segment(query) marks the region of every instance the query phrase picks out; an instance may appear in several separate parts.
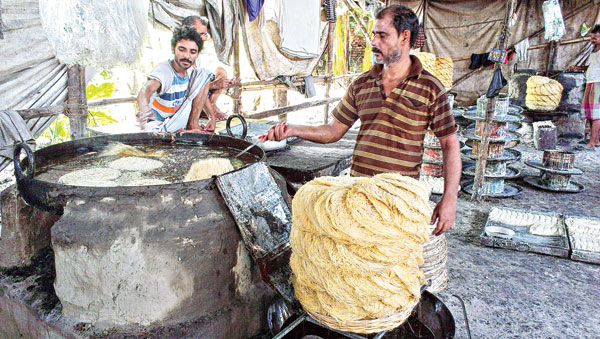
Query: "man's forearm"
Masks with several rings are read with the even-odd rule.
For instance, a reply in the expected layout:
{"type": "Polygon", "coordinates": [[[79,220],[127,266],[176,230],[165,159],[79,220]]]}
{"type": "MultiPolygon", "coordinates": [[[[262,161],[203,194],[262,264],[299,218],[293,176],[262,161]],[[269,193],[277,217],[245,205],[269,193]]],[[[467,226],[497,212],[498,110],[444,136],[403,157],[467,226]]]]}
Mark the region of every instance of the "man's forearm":
{"type": "Polygon", "coordinates": [[[335,128],[331,125],[320,125],[318,126],[287,126],[290,130],[291,136],[296,136],[303,139],[319,143],[330,143],[335,142],[339,140],[343,134],[339,135],[336,132],[335,128]]]}
{"type": "Polygon", "coordinates": [[[455,202],[457,198],[458,187],[461,175],[462,165],[460,157],[460,145],[457,138],[454,137],[452,140],[448,140],[442,147],[443,157],[444,194],[443,192],[442,200],[450,200],[455,202]]]}
{"type": "Polygon", "coordinates": [[[140,92],[137,98],[137,100],[138,108],[139,112],[148,112],[151,110],[149,102],[149,98],[143,91],[141,92],[140,92]]]}

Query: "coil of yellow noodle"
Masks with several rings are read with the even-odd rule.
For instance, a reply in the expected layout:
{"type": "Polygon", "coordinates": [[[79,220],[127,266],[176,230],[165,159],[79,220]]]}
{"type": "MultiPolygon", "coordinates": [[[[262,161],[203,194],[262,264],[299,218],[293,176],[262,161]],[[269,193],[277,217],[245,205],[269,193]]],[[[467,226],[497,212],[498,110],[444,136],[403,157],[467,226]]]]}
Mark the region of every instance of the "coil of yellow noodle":
{"type": "Polygon", "coordinates": [[[534,110],[550,111],[556,109],[561,99],[563,88],[561,84],[557,81],[543,76],[530,76],[526,83],[526,94],[525,103],[528,108],[534,110]]]}
{"type": "Polygon", "coordinates": [[[290,237],[292,252],[290,263],[293,273],[292,282],[298,299],[306,310],[332,317],[340,321],[374,319],[385,317],[403,310],[420,297],[420,287],[426,280],[418,266],[423,263],[422,244],[429,239],[428,225],[432,210],[428,203],[428,189],[415,179],[391,173],[385,173],[368,178],[338,177],[323,177],[315,179],[301,187],[292,201],[293,221],[290,237]]]}

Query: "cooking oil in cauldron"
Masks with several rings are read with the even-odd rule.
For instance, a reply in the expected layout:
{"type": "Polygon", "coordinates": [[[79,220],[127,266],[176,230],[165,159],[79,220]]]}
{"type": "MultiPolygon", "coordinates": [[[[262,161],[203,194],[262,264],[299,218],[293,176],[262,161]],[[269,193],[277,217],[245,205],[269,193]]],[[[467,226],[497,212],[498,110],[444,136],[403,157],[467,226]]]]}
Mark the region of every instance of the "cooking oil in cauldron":
{"type": "MultiPolygon", "coordinates": [[[[248,164],[255,163],[258,159],[253,154],[246,153],[239,157],[233,157],[240,151],[229,147],[177,144],[153,144],[151,145],[135,145],[135,148],[150,155],[154,154],[157,156],[148,156],[140,159],[150,159],[163,163],[160,167],[144,171],[129,170],[125,168],[117,178],[110,180],[111,185],[94,184],[99,182],[96,177],[88,183],[72,185],[93,186],[120,186],[143,185],[158,183],[182,183],[186,174],[194,162],[201,159],[214,158],[226,158],[230,160],[234,169],[238,169],[248,164]]],[[[109,163],[127,157],[122,155],[112,155],[104,156],[102,153],[105,149],[97,149],[90,151],[62,156],[48,162],[36,170],[36,179],[49,182],[57,183],[61,177],[72,172],[87,169],[91,171],[109,168],[109,163]]]]}

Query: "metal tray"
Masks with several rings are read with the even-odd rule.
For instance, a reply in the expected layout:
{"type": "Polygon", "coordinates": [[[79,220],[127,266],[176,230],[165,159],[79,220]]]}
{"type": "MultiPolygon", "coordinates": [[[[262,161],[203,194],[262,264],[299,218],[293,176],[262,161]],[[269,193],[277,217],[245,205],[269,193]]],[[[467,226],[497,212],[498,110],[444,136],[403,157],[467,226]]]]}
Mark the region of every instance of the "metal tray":
{"type": "MultiPolygon", "coordinates": [[[[525,252],[530,252],[556,256],[561,257],[569,257],[569,244],[566,229],[563,236],[552,236],[536,235],[529,233],[527,226],[518,226],[489,220],[489,213],[484,228],[484,230],[480,236],[481,243],[486,246],[492,247],[503,248],[525,252]]],[[[564,219],[559,214],[523,210],[508,208],[500,208],[494,207],[501,210],[516,211],[548,216],[558,216],[559,227],[565,228],[564,219]]]]}
{"type": "Polygon", "coordinates": [[[573,241],[573,230],[571,230],[566,222],[566,219],[570,218],[592,220],[600,222],[600,218],[586,217],[577,216],[571,215],[565,215],[564,217],[566,230],[568,235],[571,252],[571,259],[573,260],[591,263],[600,264],[600,252],[585,250],[575,247],[573,241]]]}

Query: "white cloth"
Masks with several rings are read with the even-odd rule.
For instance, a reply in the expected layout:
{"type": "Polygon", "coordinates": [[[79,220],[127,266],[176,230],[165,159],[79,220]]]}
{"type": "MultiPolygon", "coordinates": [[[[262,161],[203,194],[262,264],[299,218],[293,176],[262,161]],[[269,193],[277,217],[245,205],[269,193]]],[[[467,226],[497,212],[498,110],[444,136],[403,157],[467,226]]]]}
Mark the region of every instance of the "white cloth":
{"type": "Polygon", "coordinates": [[[283,0],[282,5],[282,16],[279,24],[281,41],[280,50],[294,57],[305,59],[319,57],[320,36],[320,1],[311,1],[283,0]]]}
{"type": "Polygon", "coordinates": [[[196,96],[200,93],[204,86],[213,78],[214,74],[205,69],[194,69],[188,72],[189,80],[188,92],[183,102],[174,115],[161,121],[157,120],[148,121],[144,126],[144,130],[148,131],[165,132],[175,132],[181,129],[186,129],[192,106],[192,102],[196,96]]]}
{"type": "Polygon", "coordinates": [[[530,39],[526,38],[514,45],[514,46],[518,56],[518,61],[526,61],[527,59],[527,53],[529,46],[529,40],[530,39]]]}
{"type": "Polygon", "coordinates": [[[562,36],[566,33],[560,5],[557,0],[548,0],[543,2],[542,8],[544,20],[544,25],[545,29],[544,38],[550,41],[559,41],[562,36]]]}
{"type": "Polygon", "coordinates": [[[589,83],[600,82],[600,50],[595,52],[591,53],[588,59],[589,66],[586,72],[586,82],[589,83]]]}

